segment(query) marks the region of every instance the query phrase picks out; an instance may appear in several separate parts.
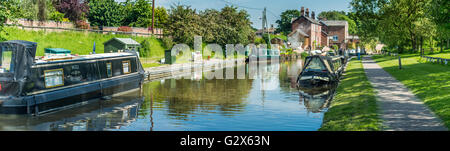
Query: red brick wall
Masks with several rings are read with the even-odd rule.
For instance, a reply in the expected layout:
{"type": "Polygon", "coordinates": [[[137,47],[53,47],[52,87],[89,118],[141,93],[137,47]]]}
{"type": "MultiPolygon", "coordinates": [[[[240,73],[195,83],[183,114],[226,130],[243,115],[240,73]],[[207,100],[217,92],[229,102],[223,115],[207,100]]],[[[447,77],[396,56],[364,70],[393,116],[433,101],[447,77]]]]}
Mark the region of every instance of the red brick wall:
{"type": "Polygon", "coordinates": [[[334,45],[338,45],[340,49],[341,48],[346,49],[345,40],[347,38],[346,36],[345,27],[343,26],[328,26],[328,36],[330,37],[334,37],[336,34],[338,37],[338,41],[336,41],[330,40],[329,45],[331,48],[334,45]]]}

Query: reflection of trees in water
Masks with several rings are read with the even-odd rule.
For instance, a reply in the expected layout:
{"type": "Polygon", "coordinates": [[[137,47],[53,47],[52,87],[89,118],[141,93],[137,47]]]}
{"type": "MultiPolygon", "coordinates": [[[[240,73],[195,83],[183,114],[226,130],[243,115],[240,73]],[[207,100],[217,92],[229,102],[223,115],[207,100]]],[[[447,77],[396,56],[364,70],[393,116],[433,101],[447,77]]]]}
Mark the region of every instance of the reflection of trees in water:
{"type": "Polygon", "coordinates": [[[296,88],[297,84],[297,79],[298,75],[302,69],[301,68],[302,65],[301,64],[302,60],[296,60],[292,61],[288,61],[280,62],[280,69],[279,73],[280,87],[282,91],[287,92],[291,92],[292,90],[292,88],[296,88]]]}
{"type": "MultiPolygon", "coordinates": [[[[146,97],[146,102],[150,101],[150,95],[153,95],[155,103],[154,105],[163,104],[167,105],[169,115],[173,116],[178,119],[186,120],[189,114],[201,114],[201,112],[209,112],[220,111],[221,114],[226,115],[232,115],[243,111],[245,106],[244,101],[250,91],[252,84],[252,80],[246,79],[216,79],[212,80],[202,79],[198,81],[194,81],[187,79],[168,79],[163,82],[156,82],[153,84],[144,86],[144,94],[146,97]]],[[[145,102],[141,108],[152,108],[146,104],[145,102]]]]}

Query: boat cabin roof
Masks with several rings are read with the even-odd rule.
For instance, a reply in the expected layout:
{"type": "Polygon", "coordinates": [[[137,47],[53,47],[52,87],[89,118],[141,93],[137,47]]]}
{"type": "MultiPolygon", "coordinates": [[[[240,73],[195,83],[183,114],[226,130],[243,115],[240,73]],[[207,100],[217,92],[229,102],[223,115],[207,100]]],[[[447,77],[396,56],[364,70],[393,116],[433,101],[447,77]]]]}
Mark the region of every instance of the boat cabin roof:
{"type": "Polygon", "coordinates": [[[119,52],[117,53],[104,53],[100,54],[82,55],[77,56],[75,55],[61,56],[57,56],[45,57],[34,60],[36,65],[42,64],[57,63],[67,62],[80,61],[89,60],[104,59],[109,58],[126,57],[130,57],[135,56],[135,54],[128,52],[119,52]]]}

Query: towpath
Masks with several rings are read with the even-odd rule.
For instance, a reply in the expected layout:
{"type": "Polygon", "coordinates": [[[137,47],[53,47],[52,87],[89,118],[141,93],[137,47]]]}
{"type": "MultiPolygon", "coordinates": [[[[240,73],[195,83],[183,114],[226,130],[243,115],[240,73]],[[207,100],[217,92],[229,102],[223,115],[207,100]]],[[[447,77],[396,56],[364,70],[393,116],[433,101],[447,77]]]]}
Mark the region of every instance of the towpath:
{"type": "Polygon", "coordinates": [[[365,56],[362,61],[365,72],[369,80],[377,93],[377,102],[380,112],[380,116],[383,121],[383,130],[390,131],[447,131],[447,128],[442,123],[440,119],[436,117],[424,103],[411,92],[403,84],[381,68],[370,56],[365,56]]]}

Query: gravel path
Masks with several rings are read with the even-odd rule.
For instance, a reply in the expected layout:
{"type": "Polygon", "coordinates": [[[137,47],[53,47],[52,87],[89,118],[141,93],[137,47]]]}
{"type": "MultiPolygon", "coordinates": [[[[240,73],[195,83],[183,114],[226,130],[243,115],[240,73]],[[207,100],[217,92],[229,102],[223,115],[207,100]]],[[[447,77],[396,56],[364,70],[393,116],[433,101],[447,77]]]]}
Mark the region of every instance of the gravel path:
{"type": "Polygon", "coordinates": [[[441,120],[434,115],[423,102],[418,98],[405,86],[380,67],[370,56],[363,57],[363,67],[368,78],[377,93],[377,103],[379,107],[381,119],[383,120],[383,126],[386,127],[382,130],[391,131],[447,131],[448,129],[442,124],[441,120]]]}

